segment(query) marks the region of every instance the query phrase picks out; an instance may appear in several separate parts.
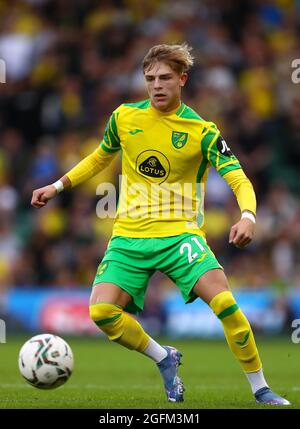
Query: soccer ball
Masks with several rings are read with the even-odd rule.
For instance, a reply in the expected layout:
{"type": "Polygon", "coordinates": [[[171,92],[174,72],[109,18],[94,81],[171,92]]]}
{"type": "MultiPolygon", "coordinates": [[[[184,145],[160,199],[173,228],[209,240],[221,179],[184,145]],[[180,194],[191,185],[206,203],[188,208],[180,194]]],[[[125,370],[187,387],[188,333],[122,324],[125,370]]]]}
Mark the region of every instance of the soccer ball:
{"type": "Polygon", "coordinates": [[[29,339],[22,347],[19,353],[19,361],[18,359],[20,373],[28,383],[33,386],[40,389],[53,389],[62,385],[68,380],[72,373],[74,362],[72,350],[68,344],[60,337],[50,334],[40,334],[29,339]]]}

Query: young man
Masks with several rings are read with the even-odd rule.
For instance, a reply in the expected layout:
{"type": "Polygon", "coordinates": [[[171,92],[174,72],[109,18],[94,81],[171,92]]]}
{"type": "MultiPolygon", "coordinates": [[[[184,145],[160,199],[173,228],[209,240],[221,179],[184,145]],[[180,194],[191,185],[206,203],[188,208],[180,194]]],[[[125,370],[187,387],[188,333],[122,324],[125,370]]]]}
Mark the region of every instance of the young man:
{"type": "Polygon", "coordinates": [[[222,323],[228,344],[245,373],[257,402],[266,404],[289,405],[288,401],[272,392],[265,381],[259,356],[249,322],[238,306],[230,290],[223,270],[207,244],[205,238],[202,206],[209,165],[213,165],[233,190],[241,211],[241,218],[231,229],[228,241],[241,249],[251,242],[254,232],[256,201],[253,187],[215,125],[202,119],[190,108],[181,102],[181,90],[187,80],[187,72],[193,62],[189,46],[184,45],[158,45],[150,49],[143,61],[143,68],[149,99],[138,103],[123,104],[114,111],[107,125],[104,137],[99,147],[54,184],[33,191],[32,205],[40,209],[59,192],[84,182],[105,168],[118,150],[122,149],[122,183],[120,197],[111,240],[96,275],[90,301],[90,314],[92,319],[110,339],[128,348],[144,354],[156,362],[162,376],[168,400],[174,402],[183,401],[184,386],[178,375],[181,353],[173,347],[160,345],[147,335],[140,324],[126,312],[138,313],[143,309],[144,297],[149,279],[156,270],[160,270],[170,277],[179,288],[186,303],[191,302],[199,297],[209,305],[222,323]],[[165,198],[166,194],[171,189],[173,198],[165,198]],[[182,210],[182,201],[186,201],[189,207],[182,210]]]}

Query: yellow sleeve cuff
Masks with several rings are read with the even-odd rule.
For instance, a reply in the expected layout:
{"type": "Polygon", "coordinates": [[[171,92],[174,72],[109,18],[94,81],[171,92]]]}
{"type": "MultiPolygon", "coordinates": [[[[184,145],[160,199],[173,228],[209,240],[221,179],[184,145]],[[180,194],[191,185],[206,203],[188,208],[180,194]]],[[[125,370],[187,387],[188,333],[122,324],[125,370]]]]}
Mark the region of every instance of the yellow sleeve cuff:
{"type": "Polygon", "coordinates": [[[231,188],[237,200],[241,212],[246,211],[244,210],[251,211],[255,216],[256,212],[256,198],[254,190],[252,185],[250,181],[247,177],[242,169],[237,169],[227,172],[223,177],[231,188]]]}

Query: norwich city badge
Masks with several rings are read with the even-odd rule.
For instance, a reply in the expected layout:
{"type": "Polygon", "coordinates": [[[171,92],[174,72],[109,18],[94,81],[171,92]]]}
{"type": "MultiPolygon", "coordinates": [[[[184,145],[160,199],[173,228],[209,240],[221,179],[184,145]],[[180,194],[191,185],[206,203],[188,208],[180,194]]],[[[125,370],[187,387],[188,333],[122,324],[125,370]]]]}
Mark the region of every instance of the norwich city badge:
{"type": "Polygon", "coordinates": [[[173,131],[172,134],[172,143],[175,148],[180,149],[186,144],[188,137],[188,133],[182,132],[173,131]]]}

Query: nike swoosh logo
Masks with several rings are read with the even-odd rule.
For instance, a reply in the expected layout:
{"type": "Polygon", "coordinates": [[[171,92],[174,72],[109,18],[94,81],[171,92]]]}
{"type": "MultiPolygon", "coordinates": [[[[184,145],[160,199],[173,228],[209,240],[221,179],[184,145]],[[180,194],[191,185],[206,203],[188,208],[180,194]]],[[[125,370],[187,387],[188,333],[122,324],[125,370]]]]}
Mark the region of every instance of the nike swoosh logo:
{"type": "Polygon", "coordinates": [[[137,129],[129,131],[129,134],[134,135],[138,133],[142,132],[144,131],[140,129],[137,129]]]}
{"type": "Polygon", "coordinates": [[[241,342],[237,341],[235,343],[240,346],[242,347],[245,346],[249,338],[250,334],[250,329],[245,335],[244,339],[241,342]]]}

